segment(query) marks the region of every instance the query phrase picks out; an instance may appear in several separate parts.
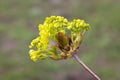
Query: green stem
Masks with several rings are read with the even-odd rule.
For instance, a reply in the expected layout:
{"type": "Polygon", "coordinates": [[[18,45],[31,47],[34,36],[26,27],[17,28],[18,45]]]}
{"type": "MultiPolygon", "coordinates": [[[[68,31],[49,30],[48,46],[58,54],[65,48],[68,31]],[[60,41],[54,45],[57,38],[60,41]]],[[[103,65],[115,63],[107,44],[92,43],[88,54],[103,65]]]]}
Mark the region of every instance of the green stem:
{"type": "Polygon", "coordinates": [[[82,60],[79,58],[77,54],[74,54],[73,56],[79,64],[81,64],[84,68],[86,70],[97,80],[102,80],[89,68],[88,67],[88,66],[84,64],[82,60]]]}

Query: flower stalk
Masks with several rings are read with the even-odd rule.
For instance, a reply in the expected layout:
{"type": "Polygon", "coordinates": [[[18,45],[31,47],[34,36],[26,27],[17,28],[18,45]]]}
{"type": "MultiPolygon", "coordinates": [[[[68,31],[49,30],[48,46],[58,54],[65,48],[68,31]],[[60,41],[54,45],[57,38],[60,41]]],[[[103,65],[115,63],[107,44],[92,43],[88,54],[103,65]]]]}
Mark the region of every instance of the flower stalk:
{"type": "Polygon", "coordinates": [[[75,54],[73,56],[78,63],[82,65],[83,68],[87,71],[97,80],[101,80],[90,68],[86,65],[84,63],[78,56],[75,52],[75,54]]]}

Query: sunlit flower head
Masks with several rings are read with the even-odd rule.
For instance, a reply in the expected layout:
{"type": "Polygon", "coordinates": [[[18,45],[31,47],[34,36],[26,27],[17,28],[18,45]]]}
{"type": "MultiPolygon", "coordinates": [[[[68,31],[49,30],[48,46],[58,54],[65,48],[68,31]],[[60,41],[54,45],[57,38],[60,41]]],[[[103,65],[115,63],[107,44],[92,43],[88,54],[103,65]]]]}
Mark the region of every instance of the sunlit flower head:
{"type": "Polygon", "coordinates": [[[85,22],[84,20],[76,19],[75,19],[72,21],[71,22],[69,21],[65,18],[61,16],[50,16],[52,17],[47,17],[44,22],[43,24],[39,24],[38,29],[39,27],[39,35],[36,39],[32,40],[32,41],[29,47],[30,49],[29,53],[31,58],[33,61],[37,61],[39,59],[43,59],[50,58],[54,60],[58,60],[65,59],[69,57],[73,57],[71,56],[73,55],[75,51],[77,51],[81,43],[83,35],[90,27],[90,25],[86,23],[85,22]]]}

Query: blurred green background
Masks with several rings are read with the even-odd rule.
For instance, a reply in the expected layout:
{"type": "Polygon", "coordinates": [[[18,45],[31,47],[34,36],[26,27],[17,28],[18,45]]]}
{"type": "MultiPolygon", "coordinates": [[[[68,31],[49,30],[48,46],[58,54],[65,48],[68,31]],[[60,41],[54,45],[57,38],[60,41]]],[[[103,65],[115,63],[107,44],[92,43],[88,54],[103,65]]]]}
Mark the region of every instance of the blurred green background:
{"type": "Polygon", "coordinates": [[[0,80],[94,80],[92,76],[91,76],[73,59],[69,59],[60,61],[56,61],[50,60],[39,61],[35,63],[34,62],[30,60],[28,52],[29,50],[28,46],[31,40],[38,36],[38,28],[37,26],[44,21],[44,18],[53,15],[60,15],[65,17],[71,20],[75,18],[78,18],[83,19],[87,22],[91,24],[91,28],[86,34],[84,37],[84,40],[80,48],[80,53],[79,55],[82,60],[96,73],[103,79],[101,80],[120,80],[120,35],[120,0],[0,0],[0,80]]]}

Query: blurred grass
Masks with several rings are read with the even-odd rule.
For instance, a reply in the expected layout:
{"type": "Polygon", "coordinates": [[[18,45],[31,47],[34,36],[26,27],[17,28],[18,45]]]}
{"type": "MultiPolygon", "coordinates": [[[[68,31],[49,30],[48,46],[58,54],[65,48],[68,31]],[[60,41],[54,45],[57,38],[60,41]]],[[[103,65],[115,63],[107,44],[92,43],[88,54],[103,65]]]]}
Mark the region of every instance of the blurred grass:
{"type": "Polygon", "coordinates": [[[83,61],[93,69],[104,80],[119,80],[120,78],[119,74],[120,70],[119,65],[120,67],[120,53],[119,55],[120,49],[120,39],[119,35],[120,25],[119,23],[120,19],[119,12],[120,14],[120,1],[118,0],[102,0],[98,1],[94,0],[88,1],[90,0],[77,0],[71,1],[73,0],[67,1],[69,2],[62,0],[57,4],[52,1],[54,0],[45,0],[47,1],[41,0],[31,0],[27,1],[23,0],[0,0],[0,80],[61,80],[65,79],[66,74],[71,73],[75,70],[80,70],[81,66],[74,61],[73,59],[69,59],[65,61],[55,61],[49,60],[43,61],[39,61],[36,63],[34,63],[30,60],[28,52],[29,51],[28,46],[31,40],[37,36],[38,36],[38,27],[37,27],[39,23],[43,22],[45,17],[55,14],[56,15],[62,15],[70,19],[77,18],[85,19],[85,20],[91,24],[91,28],[85,35],[83,43],[80,48],[80,54],[79,54],[83,61]]]}

